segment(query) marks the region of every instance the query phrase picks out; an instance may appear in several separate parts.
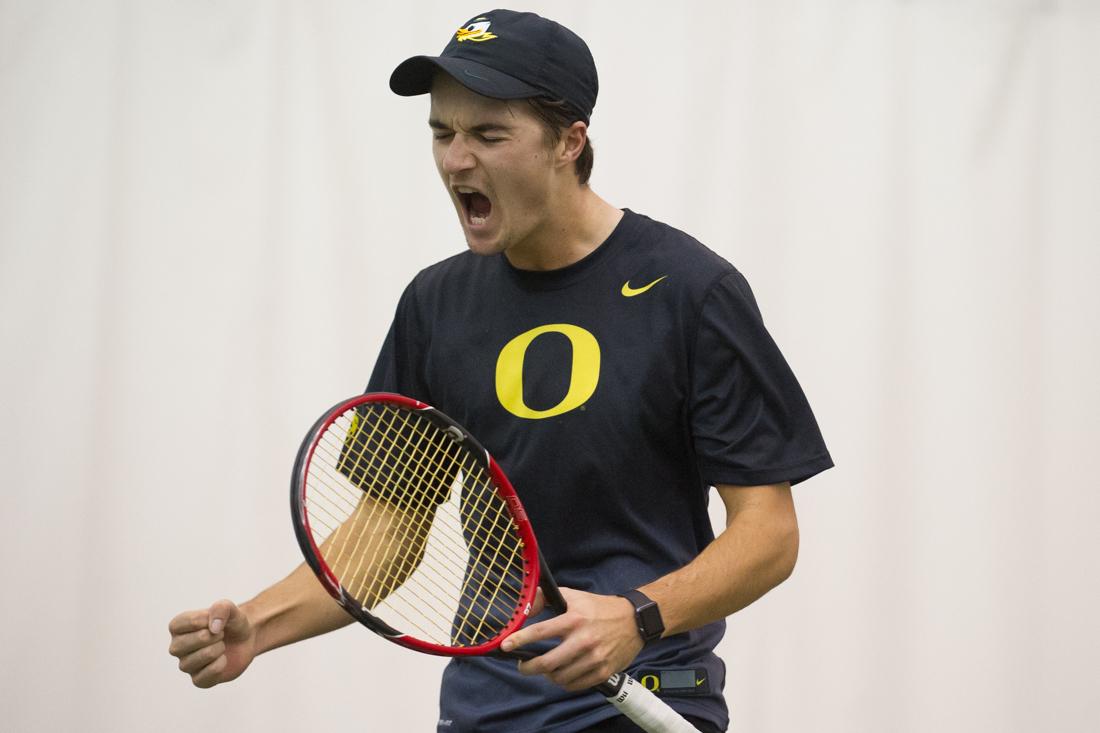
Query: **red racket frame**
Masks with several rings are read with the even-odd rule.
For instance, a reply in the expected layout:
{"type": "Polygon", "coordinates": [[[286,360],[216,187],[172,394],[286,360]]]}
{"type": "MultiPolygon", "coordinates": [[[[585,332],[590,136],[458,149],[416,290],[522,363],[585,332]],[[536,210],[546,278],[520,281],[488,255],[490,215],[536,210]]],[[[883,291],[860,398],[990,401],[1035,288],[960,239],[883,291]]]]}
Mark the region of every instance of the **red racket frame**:
{"type": "Polygon", "coordinates": [[[484,655],[496,651],[503,640],[521,626],[529,615],[539,583],[542,561],[533,529],[516,491],[493,457],[470,434],[465,428],[428,404],[394,393],[367,393],[341,402],[333,406],[311,427],[297,455],[291,481],[291,506],[295,532],[305,559],[329,594],[353,617],[377,633],[400,645],[434,655],[451,657],[484,655]],[[457,441],[468,445],[468,453],[487,470],[498,495],[505,501],[523,543],[524,580],[519,603],[506,627],[492,639],[476,646],[460,647],[435,644],[397,631],[362,607],[344,590],[335,574],[325,561],[314,539],[306,506],[307,494],[306,479],[313,456],[321,437],[340,416],[362,405],[372,403],[382,403],[417,411],[446,430],[454,427],[461,436],[457,441]]]}

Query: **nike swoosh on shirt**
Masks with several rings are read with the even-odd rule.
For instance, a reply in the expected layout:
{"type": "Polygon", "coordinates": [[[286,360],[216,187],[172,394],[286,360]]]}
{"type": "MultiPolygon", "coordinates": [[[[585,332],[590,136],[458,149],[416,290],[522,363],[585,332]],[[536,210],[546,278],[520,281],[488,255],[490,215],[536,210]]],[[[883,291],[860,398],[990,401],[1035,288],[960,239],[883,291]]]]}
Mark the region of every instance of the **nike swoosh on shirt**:
{"type": "Polygon", "coordinates": [[[666,278],[667,278],[667,275],[658,278],[648,284],[638,288],[632,288],[630,285],[629,280],[623,284],[621,292],[624,297],[633,297],[644,293],[666,278]]]}

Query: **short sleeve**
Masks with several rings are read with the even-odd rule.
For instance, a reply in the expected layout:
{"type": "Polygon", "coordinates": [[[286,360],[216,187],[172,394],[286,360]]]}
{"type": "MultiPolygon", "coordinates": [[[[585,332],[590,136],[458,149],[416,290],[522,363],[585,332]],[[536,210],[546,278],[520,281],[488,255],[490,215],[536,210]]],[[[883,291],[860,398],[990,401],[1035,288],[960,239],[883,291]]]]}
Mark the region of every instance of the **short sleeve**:
{"type": "Polygon", "coordinates": [[[406,289],[400,298],[394,318],[380,351],[367,386],[367,392],[390,392],[431,403],[424,376],[424,344],[428,341],[417,310],[414,280],[406,289]]]}
{"type": "Polygon", "coordinates": [[[803,481],[833,465],[809,403],[786,360],[767,331],[749,285],[735,269],[712,285],[701,308],[692,358],[691,425],[698,466],[703,480],[710,484],[757,485],[803,481]]]}

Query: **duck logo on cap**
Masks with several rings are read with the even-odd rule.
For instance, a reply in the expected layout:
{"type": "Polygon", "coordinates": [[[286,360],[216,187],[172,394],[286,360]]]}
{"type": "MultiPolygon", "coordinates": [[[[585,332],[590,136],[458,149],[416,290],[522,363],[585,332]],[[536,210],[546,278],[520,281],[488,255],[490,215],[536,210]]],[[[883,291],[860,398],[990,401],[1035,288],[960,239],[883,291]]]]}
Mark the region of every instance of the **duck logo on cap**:
{"type": "Polygon", "coordinates": [[[487,18],[481,17],[476,19],[465,26],[456,31],[456,40],[461,43],[465,41],[482,42],[491,40],[498,37],[488,31],[491,23],[487,18]]]}

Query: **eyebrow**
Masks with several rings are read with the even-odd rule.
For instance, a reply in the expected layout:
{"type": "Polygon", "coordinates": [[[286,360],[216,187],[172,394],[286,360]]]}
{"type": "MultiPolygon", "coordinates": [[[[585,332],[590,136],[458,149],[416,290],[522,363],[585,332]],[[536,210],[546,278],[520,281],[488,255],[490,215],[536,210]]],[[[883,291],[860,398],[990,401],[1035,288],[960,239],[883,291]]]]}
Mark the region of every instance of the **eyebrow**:
{"type": "MultiPolygon", "coordinates": [[[[483,123],[478,125],[468,128],[467,132],[481,134],[488,132],[507,132],[511,131],[511,127],[500,123],[483,123]]],[[[430,118],[428,122],[429,126],[433,129],[440,130],[449,130],[452,128],[435,118],[430,118]]]]}

